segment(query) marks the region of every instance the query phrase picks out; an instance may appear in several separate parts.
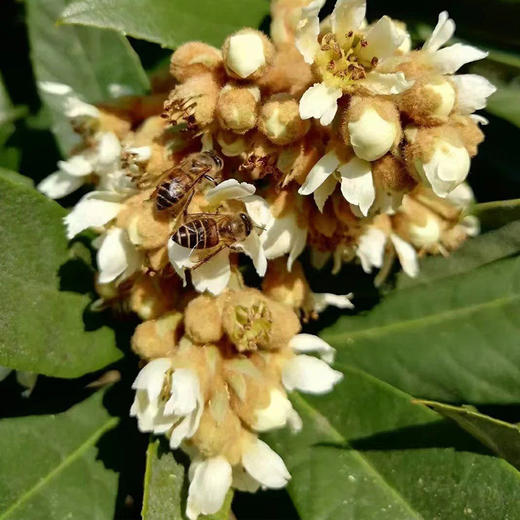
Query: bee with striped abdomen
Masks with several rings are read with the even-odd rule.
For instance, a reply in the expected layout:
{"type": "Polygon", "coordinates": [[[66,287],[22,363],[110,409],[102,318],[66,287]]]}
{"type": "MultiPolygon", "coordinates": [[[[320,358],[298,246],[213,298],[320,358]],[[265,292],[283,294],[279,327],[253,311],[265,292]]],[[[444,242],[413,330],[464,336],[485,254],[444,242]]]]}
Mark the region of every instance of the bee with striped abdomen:
{"type": "Polygon", "coordinates": [[[248,215],[244,213],[232,214],[224,214],[201,213],[189,215],[188,220],[178,228],[171,238],[174,242],[183,247],[195,250],[203,250],[216,249],[193,268],[195,268],[206,262],[227,247],[232,249],[234,245],[245,240],[251,233],[253,225],[248,215]]]}
{"type": "Polygon", "coordinates": [[[152,195],[152,198],[155,202],[155,209],[159,212],[171,211],[176,214],[187,208],[195,192],[197,185],[205,179],[216,185],[223,166],[223,160],[215,153],[211,151],[191,154],[179,164],[165,173],[159,183],[152,195]]]}

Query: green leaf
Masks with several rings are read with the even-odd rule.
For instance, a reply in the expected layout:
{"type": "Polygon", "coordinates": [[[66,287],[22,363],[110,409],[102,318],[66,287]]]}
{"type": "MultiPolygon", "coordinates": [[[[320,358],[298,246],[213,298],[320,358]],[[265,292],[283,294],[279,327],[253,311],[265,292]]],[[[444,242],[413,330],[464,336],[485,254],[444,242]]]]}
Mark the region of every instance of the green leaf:
{"type": "MultiPolygon", "coordinates": [[[[146,468],[144,483],[144,492],[142,514],[142,520],[161,520],[165,518],[178,519],[186,519],[184,512],[187,489],[185,470],[184,465],[177,461],[167,442],[164,438],[151,440],[147,449],[146,468]]],[[[220,511],[213,515],[203,515],[198,518],[202,520],[229,520],[233,495],[230,489],[220,511]]]]}
{"type": "Polygon", "coordinates": [[[39,86],[42,100],[51,112],[53,122],[52,129],[63,153],[67,153],[76,143],[77,138],[73,133],[67,120],[63,115],[63,96],[50,93],[41,88],[42,82],[53,82],[70,86],[76,95],[91,103],[106,101],[124,94],[143,94],[148,87],[148,81],[137,56],[126,39],[120,35],[101,29],[56,25],[56,21],[67,4],[66,0],[30,0],[26,2],[28,14],[27,19],[34,72],[39,86]]]}
{"type": "MultiPolygon", "coordinates": [[[[400,290],[390,293],[368,313],[355,316],[342,316],[336,323],[322,331],[322,337],[338,349],[338,358],[341,362],[355,366],[415,396],[438,401],[480,403],[520,403],[520,350],[517,345],[520,327],[520,256],[492,263],[474,270],[426,282],[406,290],[400,290]]],[[[445,268],[449,270],[449,259],[445,268]]]]}
{"type": "Polygon", "coordinates": [[[483,230],[496,229],[506,225],[513,221],[518,220],[520,221],[520,199],[513,199],[476,204],[472,211],[472,212],[479,220],[483,230]]]}
{"type": "MultiPolygon", "coordinates": [[[[419,277],[411,278],[403,273],[399,273],[396,284],[398,289],[406,289],[469,272],[477,268],[516,254],[520,253],[520,221],[514,221],[498,229],[486,233],[466,241],[460,249],[453,253],[447,258],[440,256],[432,256],[421,261],[419,277]]],[[[483,214],[477,208],[477,214],[480,218],[483,214]]],[[[515,212],[513,203],[511,211],[515,212]]],[[[490,218],[487,222],[492,222],[490,218]]]]}
{"type": "Polygon", "coordinates": [[[195,0],[119,0],[115,3],[102,0],[79,0],[71,3],[62,14],[62,22],[114,29],[128,35],[154,42],[173,49],[186,41],[201,40],[219,47],[228,35],[245,26],[258,27],[262,21],[269,13],[269,2],[265,0],[195,0]]]}
{"type": "Polygon", "coordinates": [[[491,417],[480,413],[475,409],[466,406],[458,407],[432,401],[418,400],[416,402],[427,406],[444,416],[453,420],[462,428],[485,445],[491,450],[508,461],[518,469],[520,469],[520,427],[491,417]]]}
{"type": "MultiPolygon", "coordinates": [[[[116,347],[113,331],[105,326],[87,332],[85,328],[92,326],[84,312],[91,300],[87,295],[60,290],[61,277],[67,273],[67,268],[75,265],[76,261],[68,250],[62,219],[66,213],[62,207],[30,188],[24,177],[0,171],[0,191],[2,198],[0,216],[0,284],[2,291],[0,302],[0,365],[57,377],[73,378],[101,368],[119,359],[123,354],[116,347]]],[[[88,270],[77,273],[81,276],[92,276],[88,270]]]]}
{"type": "Polygon", "coordinates": [[[480,444],[450,423],[439,419],[435,413],[411,403],[411,397],[359,370],[339,365],[345,377],[330,395],[316,397],[293,396],[294,406],[303,418],[304,428],[298,435],[285,431],[268,436],[269,443],[284,457],[292,476],[288,489],[302,520],[354,519],[359,520],[420,520],[427,519],[458,520],[462,518],[489,519],[516,518],[520,496],[520,474],[504,460],[490,456],[480,444]]]}
{"type": "MultiPolygon", "coordinates": [[[[498,84],[495,78],[494,82],[498,89],[489,99],[487,109],[489,112],[501,117],[518,126],[520,126],[520,86],[513,84],[509,85],[503,84],[498,84]]],[[[493,78],[488,78],[493,81],[493,78]]]]}
{"type": "Polygon", "coordinates": [[[0,466],[0,520],[63,520],[67,518],[78,520],[112,520],[117,493],[118,475],[104,465],[103,461],[99,459],[99,451],[96,444],[103,434],[115,427],[119,419],[109,415],[102,403],[103,393],[99,392],[63,413],[56,415],[39,415],[4,419],[0,421],[0,451],[2,455],[0,466]]]}

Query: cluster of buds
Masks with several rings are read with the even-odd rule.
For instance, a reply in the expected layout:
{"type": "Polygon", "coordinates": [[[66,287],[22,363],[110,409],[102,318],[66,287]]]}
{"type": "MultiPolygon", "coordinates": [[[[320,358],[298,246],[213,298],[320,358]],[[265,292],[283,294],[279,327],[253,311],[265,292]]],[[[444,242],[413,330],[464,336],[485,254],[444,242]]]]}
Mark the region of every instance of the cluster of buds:
{"type": "Polygon", "coordinates": [[[286,392],[296,390],[316,394],[328,393],[343,375],[329,366],[334,356],[334,350],[318,337],[308,334],[300,334],[300,321],[292,308],[269,297],[255,289],[225,290],[220,296],[202,295],[193,297],[179,310],[175,309],[138,325],[132,341],[133,350],[148,363],[142,368],[133,385],[137,393],[130,413],[138,419],[139,430],[167,436],[172,449],[181,447],[191,458],[187,516],[191,519],[220,510],[229,487],[252,492],[260,488],[279,488],[286,485],[290,475],[282,459],[264,442],[257,437],[259,433],[287,426],[297,433],[301,427],[301,420],[289,401],[286,392]],[[318,353],[320,357],[309,356],[311,352],[318,353]]]}
{"type": "Polygon", "coordinates": [[[419,257],[426,254],[448,254],[478,231],[478,222],[468,214],[473,195],[464,181],[483,135],[478,126],[486,121],[473,111],[483,108],[494,87],[478,75],[454,75],[459,67],[486,54],[461,43],[442,48],[454,33],[454,22],[443,12],[431,37],[420,50],[413,51],[405,25],[386,17],[371,25],[366,24],[364,0],[338,0],[333,13],[320,22],[318,15],[325,0],[272,0],[272,40],[257,30],[245,28],[228,37],[220,50],[201,42],[185,43],[172,54],[170,68],[173,84],[151,95],[96,107],[82,102],[66,86],[47,82],[40,87],[60,98],[80,141],[68,160],[60,162],[58,171],[42,181],[38,188],[52,198],[62,198],[87,183],[96,187],[84,195],[64,219],[69,239],[88,228],[96,229],[98,309],[109,307],[135,312],[143,321],[133,336],[133,348],[146,363],[135,382],[136,400],[132,408],[141,430],[167,435],[173,448],[181,447],[193,458],[187,516],[217,512],[228,488],[283,487],[290,477],[281,459],[258,439],[258,433],[287,425],[298,429],[299,420],[285,393],[295,389],[317,393],[328,392],[341,376],[329,367],[334,351],[318,338],[300,333],[300,322],[315,318],[327,305],[351,309],[350,294],[313,294],[298,258],[307,247],[313,267],[320,270],[331,260],[333,274],[346,262],[358,261],[366,272],[381,269],[375,283],[383,281],[397,256],[406,274],[417,276],[419,257]],[[240,272],[247,268],[251,259],[262,291],[245,287],[240,272]],[[301,352],[317,352],[322,359],[301,352]]]}

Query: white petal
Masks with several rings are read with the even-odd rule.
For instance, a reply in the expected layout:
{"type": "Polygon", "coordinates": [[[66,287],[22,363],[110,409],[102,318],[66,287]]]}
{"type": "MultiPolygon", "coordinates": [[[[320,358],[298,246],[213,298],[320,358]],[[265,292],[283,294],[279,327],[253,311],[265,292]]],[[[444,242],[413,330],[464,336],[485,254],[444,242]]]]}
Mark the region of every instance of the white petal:
{"type": "Polygon", "coordinates": [[[70,239],[85,229],[93,227],[101,227],[109,222],[117,216],[122,206],[117,200],[117,197],[110,193],[94,191],[89,193],[82,198],[64,219],[67,230],[67,238],[70,239]]]}
{"type": "Polygon", "coordinates": [[[365,36],[366,46],[360,46],[355,53],[363,60],[367,62],[371,61],[373,57],[377,57],[379,62],[393,55],[402,44],[406,36],[406,32],[398,30],[396,24],[387,16],[382,16],[369,30],[365,36]]]}
{"type": "Polygon", "coordinates": [[[312,193],[325,182],[334,171],[338,168],[340,162],[334,151],[330,151],[320,159],[312,168],[308,174],[303,185],[299,188],[298,193],[302,195],[308,195],[312,193]]]}
{"type": "Polygon", "coordinates": [[[67,196],[75,191],[84,184],[84,179],[80,177],[70,175],[62,171],[58,171],[45,178],[37,185],[37,189],[51,199],[58,199],[67,196]]]}
{"type": "Polygon", "coordinates": [[[359,258],[361,262],[363,270],[367,273],[371,273],[373,267],[382,268],[385,248],[387,238],[384,232],[377,228],[370,226],[360,238],[356,254],[359,258]]]}
{"type": "Polygon", "coordinates": [[[277,258],[290,252],[293,246],[293,243],[298,234],[301,234],[300,229],[297,223],[297,215],[291,211],[286,213],[283,217],[274,219],[271,226],[264,232],[264,243],[263,245],[266,257],[269,259],[277,258]]]}
{"type": "Polygon", "coordinates": [[[71,176],[79,177],[83,177],[88,175],[92,173],[93,171],[92,163],[88,158],[81,154],[79,154],[72,157],[66,161],[58,161],[58,166],[60,170],[71,176]]]}
{"type": "Polygon", "coordinates": [[[291,403],[283,392],[278,389],[274,388],[270,392],[270,401],[268,406],[262,409],[255,410],[255,419],[254,429],[259,432],[263,432],[283,427],[286,425],[289,414],[293,408],[291,403]]]}
{"type": "Polygon", "coordinates": [[[482,116],[478,114],[472,114],[471,113],[470,118],[473,119],[476,123],[484,126],[489,124],[489,120],[483,116],[482,116]]]}
{"type": "Polygon", "coordinates": [[[321,359],[327,363],[333,363],[335,356],[336,350],[326,342],[316,335],[302,333],[294,336],[289,342],[289,347],[298,353],[304,353],[315,352],[319,354],[321,359]]]}
{"type": "Polygon", "coordinates": [[[145,390],[151,400],[156,400],[160,393],[163,385],[165,373],[172,367],[171,360],[168,358],[158,358],[151,361],[141,369],[132,385],[132,389],[145,390]]]}
{"type": "Polygon", "coordinates": [[[201,293],[207,290],[214,295],[218,295],[226,288],[229,281],[231,272],[229,262],[229,251],[224,249],[208,261],[204,263],[197,268],[191,271],[191,275],[192,283],[196,290],[201,293]]]}
{"type": "Polygon", "coordinates": [[[340,295],[329,293],[313,293],[314,307],[314,311],[318,313],[318,314],[322,312],[329,306],[333,306],[340,309],[353,309],[354,307],[351,301],[353,294],[351,293],[344,295],[340,295]]]}
{"type": "Polygon", "coordinates": [[[239,491],[254,493],[259,489],[260,485],[257,481],[246,472],[242,466],[238,465],[233,467],[233,476],[232,487],[239,491]]]}
{"type": "Polygon", "coordinates": [[[94,106],[85,102],[74,96],[70,96],[65,101],[65,114],[68,118],[72,119],[80,117],[84,117],[88,118],[97,119],[100,117],[100,113],[98,109],[94,106]]]}
{"type": "Polygon", "coordinates": [[[43,92],[59,96],[70,96],[73,92],[72,88],[68,85],[62,83],[49,81],[38,81],[37,85],[43,92]]]}
{"type": "Polygon", "coordinates": [[[320,123],[325,126],[331,123],[337,111],[337,101],[342,95],[342,90],[329,87],[322,83],[315,83],[313,86],[309,87],[301,97],[299,107],[300,117],[303,119],[315,118],[320,119],[320,123]]]}
{"type": "Polygon", "coordinates": [[[455,31],[455,24],[453,20],[449,18],[447,11],[442,11],[439,15],[437,24],[430,37],[428,38],[422,48],[430,52],[435,52],[451,39],[455,31]]]}
{"type": "Polygon", "coordinates": [[[252,74],[266,63],[264,51],[263,42],[259,35],[253,32],[248,32],[234,35],[229,39],[229,47],[226,62],[227,66],[241,78],[246,78],[252,74]]]}
{"type": "Polygon", "coordinates": [[[204,462],[197,464],[196,468],[193,473],[193,478],[189,487],[186,513],[189,520],[194,520],[201,514],[214,514],[220,510],[224,502],[225,497],[231,485],[232,479],[232,470],[231,466],[224,457],[220,456],[204,460],[204,462]]]}
{"type": "Polygon", "coordinates": [[[415,80],[407,80],[403,72],[388,73],[384,74],[373,71],[368,73],[366,79],[360,81],[362,85],[374,94],[381,95],[392,95],[399,94],[407,90],[413,86],[415,80]]]}
{"type": "Polygon", "coordinates": [[[252,195],[243,199],[247,212],[253,223],[260,228],[265,228],[273,222],[274,218],[271,212],[269,205],[266,200],[261,197],[256,195],[252,195]]]}
{"type": "Polygon", "coordinates": [[[446,197],[447,201],[448,200],[456,206],[461,209],[467,209],[475,200],[474,194],[472,188],[468,184],[464,182],[451,191],[446,197]]]}
{"type": "Polygon", "coordinates": [[[171,396],[165,405],[165,414],[172,415],[184,416],[192,412],[195,408],[197,404],[197,400],[200,394],[200,387],[198,378],[194,372],[189,369],[181,368],[175,370],[171,378],[171,396]]]}
{"type": "Polygon", "coordinates": [[[178,245],[171,237],[168,243],[168,256],[171,264],[176,272],[182,279],[186,286],[185,268],[190,269],[198,263],[193,261],[190,258],[194,250],[192,248],[188,248],[178,245]]]}
{"type": "Polygon", "coordinates": [[[99,275],[98,281],[102,284],[112,282],[118,277],[123,274],[127,277],[135,272],[137,260],[135,247],[131,243],[126,232],[119,228],[111,228],[105,235],[97,255],[97,260],[99,275]]]}
{"type": "Polygon", "coordinates": [[[285,363],[282,373],[282,381],[285,387],[288,391],[297,390],[308,393],[317,394],[322,394],[330,392],[335,384],[337,384],[343,377],[342,373],[333,369],[325,362],[312,356],[304,355],[297,355],[285,363]]]}
{"type": "Polygon", "coordinates": [[[321,8],[325,3],[325,0],[313,0],[306,6],[302,7],[300,19],[297,24],[295,38],[295,45],[304,58],[305,62],[309,64],[313,63],[315,55],[319,48],[318,37],[320,30],[319,20],[318,15],[321,8]]]}
{"type": "Polygon", "coordinates": [[[140,146],[138,147],[127,147],[125,151],[132,156],[133,160],[138,163],[143,163],[149,160],[151,156],[152,152],[151,146],[140,146]]]}
{"type": "Polygon", "coordinates": [[[487,103],[487,98],[496,91],[496,87],[485,78],[479,75],[471,74],[456,75],[451,78],[455,82],[457,89],[457,103],[458,111],[464,114],[471,114],[477,110],[485,108],[487,103]]]}
{"type": "Polygon", "coordinates": [[[473,237],[477,236],[480,232],[481,228],[480,223],[477,217],[473,215],[466,215],[462,220],[460,224],[464,229],[468,236],[473,237]]]}
{"type": "Polygon", "coordinates": [[[320,212],[322,212],[325,204],[330,195],[334,192],[337,182],[334,176],[329,176],[314,192],[314,199],[317,206],[320,212]]]}
{"type": "Polygon", "coordinates": [[[250,196],[254,194],[256,189],[253,185],[243,182],[241,183],[234,179],[229,179],[220,183],[205,194],[206,198],[209,203],[216,206],[225,200],[232,199],[242,199],[250,196]]]}
{"type": "Polygon", "coordinates": [[[391,234],[391,239],[404,272],[411,277],[416,277],[419,273],[419,268],[417,254],[413,246],[408,243],[395,234],[391,234]]]}
{"type": "Polygon", "coordinates": [[[303,426],[303,422],[299,414],[293,409],[289,414],[288,418],[287,419],[287,424],[289,427],[292,433],[296,433],[300,432],[303,426]]]}
{"type": "Polygon", "coordinates": [[[303,251],[305,247],[307,238],[308,230],[300,227],[296,226],[295,232],[293,233],[293,237],[288,259],[287,263],[287,267],[288,271],[292,271],[292,266],[294,262],[303,251]]]}
{"type": "Polygon", "coordinates": [[[119,161],[121,153],[121,145],[119,140],[113,132],[105,132],[97,135],[97,142],[98,140],[97,156],[98,168],[104,168],[111,167],[115,162],[119,161]]]}
{"type": "Polygon", "coordinates": [[[196,433],[199,427],[202,414],[204,410],[204,404],[201,399],[198,403],[196,410],[182,420],[172,431],[169,444],[172,449],[176,449],[179,448],[184,439],[189,439],[196,433]]]}
{"type": "Polygon", "coordinates": [[[345,199],[352,204],[359,206],[361,213],[366,216],[375,199],[375,192],[370,163],[356,157],[345,164],[339,167],[338,170],[341,176],[341,190],[345,199]]]}
{"type": "Polygon", "coordinates": [[[241,250],[251,258],[259,276],[264,276],[267,268],[267,259],[263,247],[261,239],[255,231],[252,231],[246,240],[236,244],[236,248],[241,250]]]}
{"type": "Polygon", "coordinates": [[[366,14],[366,0],[337,0],[335,6],[335,7],[330,19],[332,32],[338,35],[345,35],[350,31],[356,31],[361,26],[366,14]]]}
{"type": "Polygon", "coordinates": [[[466,64],[471,62],[483,59],[489,54],[473,46],[471,46],[458,43],[449,47],[438,50],[431,56],[430,60],[440,73],[445,74],[453,74],[461,67],[466,64]]]}
{"type": "Polygon", "coordinates": [[[244,450],[242,457],[242,464],[248,473],[263,486],[269,488],[276,489],[284,487],[291,478],[289,473],[281,457],[275,452],[263,441],[257,439],[244,450]]]}

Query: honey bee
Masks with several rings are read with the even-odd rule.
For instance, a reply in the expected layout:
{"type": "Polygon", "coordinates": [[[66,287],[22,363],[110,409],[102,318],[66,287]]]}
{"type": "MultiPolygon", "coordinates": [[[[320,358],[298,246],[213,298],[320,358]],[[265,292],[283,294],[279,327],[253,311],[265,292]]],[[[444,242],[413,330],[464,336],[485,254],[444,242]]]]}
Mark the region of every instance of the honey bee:
{"type": "Polygon", "coordinates": [[[215,153],[211,151],[191,154],[178,165],[171,169],[166,171],[152,195],[155,202],[155,207],[158,212],[171,211],[175,213],[180,213],[180,210],[187,208],[195,192],[197,185],[204,179],[205,179],[217,185],[216,177],[218,177],[223,167],[223,160],[215,153]]]}
{"type": "Polygon", "coordinates": [[[232,214],[203,213],[189,215],[189,219],[177,229],[177,231],[171,237],[174,242],[183,247],[189,248],[193,250],[206,250],[216,248],[212,253],[192,268],[194,269],[198,267],[227,247],[233,249],[235,244],[244,240],[251,234],[253,226],[252,221],[246,213],[232,214]]]}

